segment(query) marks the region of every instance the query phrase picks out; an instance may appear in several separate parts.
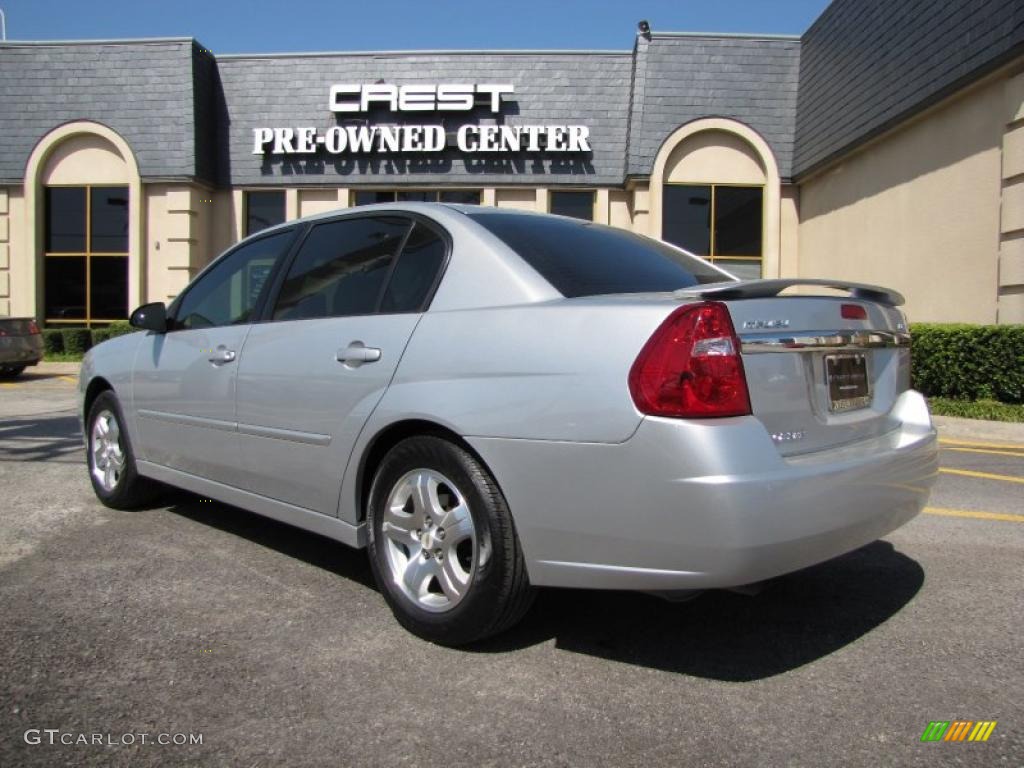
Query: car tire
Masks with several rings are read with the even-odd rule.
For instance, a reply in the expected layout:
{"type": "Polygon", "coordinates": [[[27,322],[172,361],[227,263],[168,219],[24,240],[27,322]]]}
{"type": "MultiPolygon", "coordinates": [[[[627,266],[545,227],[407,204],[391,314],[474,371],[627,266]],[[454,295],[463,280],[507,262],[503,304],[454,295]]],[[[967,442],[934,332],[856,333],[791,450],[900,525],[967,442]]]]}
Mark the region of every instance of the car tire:
{"type": "Polygon", "coordinates": [[[500,633],[518,622],[533,603],[534,591],[527,579],[525,561],[508,506],[491,473],[471,453],[450,441],[432,435],[405,439],[388,452],[378,468],[371,488],[368,513],[369,560],[379,588],[399,622],[416,635],[442,645],[459,646],[500,633]]]}
{"type": "Polygon", "coordinates": [[[17,377],[25,370],[26,366],[24,365],[7,365],[3,366],[0,366],[0,379],[12,379],[17,377]]]}
{"type": "Polygon", "coordinates": [[[121,510],[137,508],[152,500],[160,489],[159,483],[138,475],[130,439],[124,426],[125,422],[116,394],[108,390],[98,395],[90,408],[86,423],[87,460],[89,475],[95,494],[105,506],[121,510]]]}

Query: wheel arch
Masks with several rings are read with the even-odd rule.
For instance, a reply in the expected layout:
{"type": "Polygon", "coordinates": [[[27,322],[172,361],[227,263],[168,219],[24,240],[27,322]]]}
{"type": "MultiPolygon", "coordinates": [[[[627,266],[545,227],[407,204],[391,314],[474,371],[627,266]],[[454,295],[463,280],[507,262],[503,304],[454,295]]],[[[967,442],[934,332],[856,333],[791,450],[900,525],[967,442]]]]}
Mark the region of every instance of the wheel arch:
{"type": "Polygon", "coordinates": [[[101,376],[96,376],[89,382],[83,399],[82,416],[82,423],[85,424],[88,418],[89,412],[97,397],[104,391],[115,391],[113,387],[108,380],[101,376]]]}
{"type": "Polygon", "coordinates": [[[363,452],[357,476],[356,494],[358,521],[366,521],[369,496],[375,474],[384,458],[393,447],[405,439],[418,436],[430,436],[442,438],[451,442],[467,452],[489,472],[500,489],[501,485],[500,481],[477,451],[455,431],[439,423],[424,419],[407,419],[386,425],[372,439],[363,452]]]}

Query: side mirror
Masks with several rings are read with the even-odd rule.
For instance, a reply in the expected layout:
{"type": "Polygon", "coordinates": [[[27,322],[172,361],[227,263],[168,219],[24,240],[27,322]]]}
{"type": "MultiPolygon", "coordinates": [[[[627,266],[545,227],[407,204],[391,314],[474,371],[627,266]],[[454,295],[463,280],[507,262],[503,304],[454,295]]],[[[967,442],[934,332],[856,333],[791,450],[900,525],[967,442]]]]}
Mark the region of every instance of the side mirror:
{"type": "Polygon", "coordinates": [[[130,326],[140,329],[153,331],[159,333],[164,333],[168,330],[166,306],[161,301],[140,306],[132,312],[129,320],[130,326]]]}

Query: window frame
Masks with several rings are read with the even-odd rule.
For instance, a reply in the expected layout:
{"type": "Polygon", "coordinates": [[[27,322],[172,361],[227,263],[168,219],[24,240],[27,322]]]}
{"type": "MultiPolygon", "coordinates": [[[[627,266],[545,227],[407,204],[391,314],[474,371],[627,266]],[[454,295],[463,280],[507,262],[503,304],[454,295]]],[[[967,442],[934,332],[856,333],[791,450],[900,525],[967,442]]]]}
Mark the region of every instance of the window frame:
{"type": "MultiPolygon", "coordinates": [[[[762,278],[764,273],[765,233],[767,220],[766,211],[766,184],[757,184],[726,182],[664,181],[662,187],[708,187],[711,191],[710,197],[709,230],[709,255],[695,254],[715,265],[723,261],[722,268],[727,269],[730,262],[756,262],[760,265],[762,278]],[[717,194],[715,189],[720,187],[725,188],[733,188],[756,189],[761,192],[761,225],[760,252],[758,256],[716,255],[715,219],[717,204],[717,194]]],[[[664,222],[662,228],[662,238],[664,235],[664,222]]],[[[662,217],[667,212],[663,208],[662,217]]],[[[680,244],[675,247],[684,248],[680,244]]]]}
{"type": "MultiPolygon", "coordinates": [[[[229,258],[241,248],[262,240],[287,232],[292,233],[292,240],[277,258],[269,276],[253,308],[251,324],[261,322],[266,305],[267,299],[281,269],[283,263],[289,259],[295,250],[297,242],[304,238],[304,234],[299,234],[309,226],[289,224],[268,228],[242,240],[226,250],[202,269],[172,301],[167,309],[168,325],[168,332],[175,332],[195,330],[210,330],[178,327],[177,314],[181,304],[198,283],[221,262],[229,258]]],[[[211,326],[216,329],[229,326],[211,326]]]]}
{"type": "MultiPolygon", "coordinates": [[[[83,318],[51,318],[46,316],[46,308],[45,296],[43,302],[44,326],[83,326],[92,329],[96,324],[105,325],[127,319],[127,315],[120,318],[98,318],[92,316],[92,276],[91,261],[93,257],[102,258],[121,258],[129,260],[131,256],[131,240],[130,233],[131,223],[130,184],[88,184],[44,184],[43,189],[44,208],[43,217],[43,259],[41,280],[45,281],[46,260],[53,258],[85,258],[85,310],[83,318]],[[52,188],[73,189],[84,189],[85,201],[85,212],[84,251],[46,251],[47,228],[49,224],[49,204],[47,190],[52,188]],[[123,188],[129,197],[129,202],[127,215],[129,228],[127,248],[124,252],[92,251],[92,190],[94,189],[123,188]]],[[[130,293],[130,261],[126,261],[129,275],[126,279],[126,304],[130,293]]],[[[127,311],[129,315],[132,307],[128,306],[127,311]]]]}
{"type": "Polygon", "coordinates": [[[264,298],[258,313],[254,313],[254,322],[262,323],[267,322],[279,323],[296,322],[312,318],[273,319],[273,311],[289,272],[306,240],[314,227],[346,220],[385,217],[403,218],[410,222],[409,228],[392,258],[371,312],[355,315],[345,315],[334,317],[314,318],[321,320],[338,320],[355,317],[389,316],[407,314],[421,314],[428,311],[450,262],[453,249],[453,240],[448,230],[435,220],[417,213],[401,210],[384,210],[366,211],[358,210],[364,206],[356,206],[355,210],[326,218],[308,222],[268,282],[271,287],[264,298]],[[422,224],[441,238],[445,248],[443,259],[432,284],[419,308],[402,312],[381,312],[381,304],[389,286],[400,257],[416,223],[422,224]]]}

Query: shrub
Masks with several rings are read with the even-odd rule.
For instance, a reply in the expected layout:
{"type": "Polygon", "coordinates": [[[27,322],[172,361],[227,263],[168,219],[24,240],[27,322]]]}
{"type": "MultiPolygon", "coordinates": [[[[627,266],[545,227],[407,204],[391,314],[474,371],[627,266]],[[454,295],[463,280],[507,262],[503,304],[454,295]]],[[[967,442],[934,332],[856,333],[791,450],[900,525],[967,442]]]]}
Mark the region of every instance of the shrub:
{"type": "Polygon", "coordinates": [[[92,345],[94,346],[102,342],[112,338],[131,333],[135,331],[127,321],[117,321],[105,328],[96,329],[92,331],[92,345]]]}
{"type": "Polygon", "coordinates": [[[61,329],[44,329],[42,333],[45,355],[52,355],[64,353],[63,333],[61,329]]]}
{"type": "Polygon", "coordinates": [[[993,400],[1005,403],[1024,404],[1024,325],[958,325],[916,324],[911,327],[912,337],[912,385],[927,396],[964,400],[993,400]]]}
{"type": "Polygon", "coordinates": [[[69,328],[60,330],[63,338],[63,352],[69,354],[82,355],[91,347],[92,339],[90,330],[85,328],[69,328]]]}

